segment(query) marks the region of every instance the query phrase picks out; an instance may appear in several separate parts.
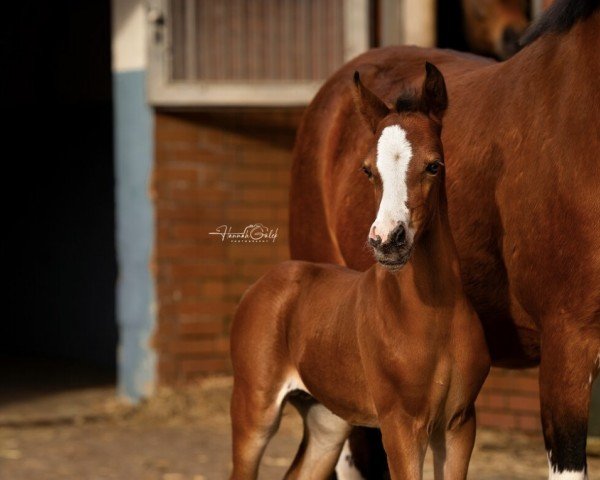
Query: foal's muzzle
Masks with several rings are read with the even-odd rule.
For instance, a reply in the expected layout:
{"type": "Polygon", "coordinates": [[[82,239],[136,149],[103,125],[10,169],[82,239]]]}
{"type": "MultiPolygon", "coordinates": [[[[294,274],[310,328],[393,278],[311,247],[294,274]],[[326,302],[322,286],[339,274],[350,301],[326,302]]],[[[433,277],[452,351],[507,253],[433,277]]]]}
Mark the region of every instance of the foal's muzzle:
{"type": "Polygon", "coordinates": [[[382,265],[391,270],[395,270],[400,268],[409,260],[411,248],[408,242],[406,228],[403,224],[399,224],[388,236],[385,243],[382,241],[381,237],[377,235],[369,238],[369,243],[373,250],[375,259],[382,265]]]}

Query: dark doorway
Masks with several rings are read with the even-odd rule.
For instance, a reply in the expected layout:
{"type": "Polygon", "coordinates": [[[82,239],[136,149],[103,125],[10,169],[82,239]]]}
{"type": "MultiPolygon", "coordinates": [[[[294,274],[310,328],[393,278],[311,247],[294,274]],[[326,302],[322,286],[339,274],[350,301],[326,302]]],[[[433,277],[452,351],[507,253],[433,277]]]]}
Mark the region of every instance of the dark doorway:
{"type": "Polygon", "coordinates": [[[68,362],[100,368],[114,376],[117,336],[115,317],[114,180],[113,167],[110,44],[110,0],[94,1],[63,0],[51,2],[38,0],[31,2],[9,2],[0,38],[2,69],[0,93],[3,122],[3,199],[6,215],[2,262],[4,266],[6,308],[0,326],[0,350],[4,369],[14,361],[15,369],[41,362],[44,366],[68,362]]]}
{"type": "Polygon", "coordinates": [[[437,46],[441,48],[448,48],[461,51],[469,51],[469,49],[464,32],[463,11],[461,0],[437,0],[437,46]]]}

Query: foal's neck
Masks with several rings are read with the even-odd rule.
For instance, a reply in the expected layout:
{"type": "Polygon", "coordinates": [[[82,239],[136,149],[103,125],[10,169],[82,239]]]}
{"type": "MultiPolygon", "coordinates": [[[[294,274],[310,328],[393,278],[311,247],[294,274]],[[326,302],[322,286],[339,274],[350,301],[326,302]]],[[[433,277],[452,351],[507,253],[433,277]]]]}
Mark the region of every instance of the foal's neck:
{"type": "Polygon", "coordinates": [[[458,275],[456,250],[450,230],[447,213],[445,208],[434,214],[428,229],[424,231],[416,243],[413,255],[410,261],[414,267],[418,276],[420,272],[423,277],[433,277],[430,281],[442,281],[454,279],[458,275]]]}
{"type": "Polygon", "coordinates": [[[410,259],[405,267],[388,277],[389,281],[397,281],[401,293],[411,291],[419,297],[423,303],[432,305],[453,303],[462,292],[462,287],[457,252],[450,229],[445,199],[445,196],[439,208],[433,213],[428,223],[427,227],[417,239],[410,259]]]}

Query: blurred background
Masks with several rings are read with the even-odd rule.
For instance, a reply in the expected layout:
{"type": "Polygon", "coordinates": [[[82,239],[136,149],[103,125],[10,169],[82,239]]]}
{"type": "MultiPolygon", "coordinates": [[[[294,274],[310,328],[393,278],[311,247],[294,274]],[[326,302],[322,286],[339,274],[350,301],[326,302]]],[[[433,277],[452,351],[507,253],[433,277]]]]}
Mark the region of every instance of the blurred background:
{"type": "MultiPolygon", "coordinates": [[[[346,61],[370,48],[404,44],[458,49],[504,60],[518,51],[518,37],[551,0],[86,0],[7,2],[5,25],[0,33],[5,185],[2,193],[8,216],[2,254],[7,276],[5,315],[0,325],[0,479],[145,478],[152,479],[225,478],[228,468],[229,322],[243,290],[272,264],[287,259],[287,203],[291,154],[296,129],[303,110],[324,80],[346,61]],[[261,244],[234,243],[208,234],[223,224],[238,232],[256,222],[278,231],[276,242],[261,244]]],[[[478,421],[484,432],[473,459],[483,466],[496,461],[511,473],[476,478],[546,478],[547,466],[540,436],[537,371],[493,371],[478,401],[478,421]]],[[[265,464],[265,478],[280,478],[298,441],[297,419],[291,415],[265,464]]],[[[600,415],[600,404],[594,401],[592,432],[600,415]]]]}

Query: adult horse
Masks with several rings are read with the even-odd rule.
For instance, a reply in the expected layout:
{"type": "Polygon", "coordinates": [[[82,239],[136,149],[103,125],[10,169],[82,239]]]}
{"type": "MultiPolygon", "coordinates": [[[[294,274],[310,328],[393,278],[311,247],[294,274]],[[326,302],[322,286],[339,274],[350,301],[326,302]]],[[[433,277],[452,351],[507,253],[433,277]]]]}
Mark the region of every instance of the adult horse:
{"type": "Polygon", "coordinates": [[[464,288],[481,317],[494,365],[517,368],[539,364],[542,425],[552,478],[581,480],[587,477],[586,442],[591,385],[598,372],[600,355],[600,116],[600,0],[557,0],[529,30],[523,50],[506,62],[496,63],[447,51],[400,47],[373,50],[351,61],[329,79],[308,108],[300,128],[294,157],[290,212],[290,241],[292,258],[343,264],[363,271],[374,262],[363,243],[376,207],[369,186],[360,169],[362,159],[374,153],[368,149],[369,140],[352,105],[352,74],[356,70],[376,94],[393,105],[396,95],[408,86],[420,83],[423,61],[432,61],[444,72],[451,100],[445,119],[443,137],[446,154],[450,223],[459,253],[464,288]],[[364,208],[355,207],[357,196],[362,199],[364,208]]]}
{"type": "MultiPolygon", "coordinates": [[[[526,14],[527,2],[520,0],[460,0],[460,7],[465,39],[471,51],[486,55],[492,55],[500,59],[505,59],[510,57],[518,51],[519,47],[518,41],[529,22],[526,14]]],[[[452,2],[445,1],[439,5],[441,9],[447,8],[445,4],[452,5],[452,2]]]]}

